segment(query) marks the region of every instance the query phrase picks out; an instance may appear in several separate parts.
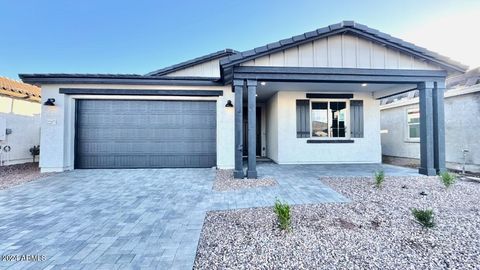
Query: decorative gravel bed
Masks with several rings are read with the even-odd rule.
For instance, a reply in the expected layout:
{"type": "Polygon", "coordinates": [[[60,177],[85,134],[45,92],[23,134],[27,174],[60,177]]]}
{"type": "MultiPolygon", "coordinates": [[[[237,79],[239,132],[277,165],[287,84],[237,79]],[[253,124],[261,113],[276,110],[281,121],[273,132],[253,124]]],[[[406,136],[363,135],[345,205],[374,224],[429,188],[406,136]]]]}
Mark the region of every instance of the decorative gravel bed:
{"type": "Polygon", "coordinates": [[[227,191],[238,190],[248,188],[262,187],[269,186],[273,186],[277,185],[277,181],[272,178],[248,179],[234,179],[233,174],[233,170],[220,170],[220,169],[216,171],[216,178],[213,185],[213,190],[218,191],[227,191]]]}
{"type": "Polygon", "coordinates": [[[292,232],[278,230],[276,218],[271,207],[263,208],[209,212],[206,217],[197,252],[194,268],[199,269],[450,269],[480,269],[480,183],[459,181],[447,190],[437,177],[387,177],[383,189],[377,190],[373,184],[373,178],[322,178],[321,181],[348,197],[353,202],[340,204],[298,205],[292,207],[292,232]],[[432,229],[425,229],[415,221],[411,213],[411,207],[434,209],[436,226],[432,229]],[[428,195],[419,195],[422,191],[428,195]]]}
{"type": "Polygon", "coordinates": [[[4,189],[24,183],[32,181],[46,176],[51,175],[51,173],[47,174],[41,174],[37,163],[23,163],[25,164],[20,164],[4,166],[0,166],[0,189],[4,189]]]}

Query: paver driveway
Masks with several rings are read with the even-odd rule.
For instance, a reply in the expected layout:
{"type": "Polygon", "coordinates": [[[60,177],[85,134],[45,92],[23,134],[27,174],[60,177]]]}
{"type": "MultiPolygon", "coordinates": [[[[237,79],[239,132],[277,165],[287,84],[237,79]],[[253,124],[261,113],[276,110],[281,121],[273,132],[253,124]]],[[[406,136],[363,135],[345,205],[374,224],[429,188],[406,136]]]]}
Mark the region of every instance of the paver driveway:
{"type": "Polygon", "coordinates": [[[211,190],[215,174],[214,169],[149,169],[127,170],[79,170],[58,174],[39,181],[32,182],[0,192],[0,255],[45,255],[47,260],[40,262],[0,262],[0,269],[32,268],[105,269],[128,268],[191,269],[206,210],[215,210],[273,205],[276,196],[292,203],[342,202],[347,200],[317,180],[325,172],[325,168],[316,166],[280,166],[272,164],[259,164],[259,175],[276,177],[279,185],[275,187],[267,187],[231,192],[215,192],[211,190]]]}

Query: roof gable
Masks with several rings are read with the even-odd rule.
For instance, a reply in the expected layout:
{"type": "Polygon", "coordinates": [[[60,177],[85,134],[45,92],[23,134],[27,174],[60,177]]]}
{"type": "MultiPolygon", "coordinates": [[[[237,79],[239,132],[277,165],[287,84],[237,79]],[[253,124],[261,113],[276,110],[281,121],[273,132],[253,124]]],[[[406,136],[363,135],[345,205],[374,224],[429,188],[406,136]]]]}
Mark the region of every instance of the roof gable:
{"type": "Polygon", "coordinates": [[[234,50],[230,49],[226,49],[219,51],[189,60],[170,66],[150,72],[144,75],[147,76],[165,76],[174,75],[174,73],[180,73],[177,75],[185,75],[181,73],[182,70],[195,68],[195,66],[209,65],[212,61],[229,56],[233,54],[238,53],[234,50]]]}
{"type": "Polygon", "coordinates": [[[335,24],[296,36],[282,40],[260,47],[232,55],[220,60],[222,67],[226,68],[253,60],[298,46],[320,39],[341,34],[350,34],[372,42],[377,44],[379,43],[386,47],[425,61],[435,64],[446,70],[460,72],[465,72],[467,66],[431,51],[413,44],[391,36],[361,24],[356,23],[352,21],[345,21],[341,23],[335,24]]]}

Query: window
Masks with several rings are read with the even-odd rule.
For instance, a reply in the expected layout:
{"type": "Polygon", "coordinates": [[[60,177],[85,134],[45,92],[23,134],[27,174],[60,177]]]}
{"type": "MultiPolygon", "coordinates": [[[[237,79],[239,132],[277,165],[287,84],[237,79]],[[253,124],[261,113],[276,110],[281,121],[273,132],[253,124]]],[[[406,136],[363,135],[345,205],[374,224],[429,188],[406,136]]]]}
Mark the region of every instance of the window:
{"type": "Polygon", "coordinates": [[[332,101],[318,102],[314,101],[312,104],[312,110],[311,114],[312,122],[312,137],[317,138],[328,137],[339,138],[337,137],[345,138],[347,133],[346,127],[347,103],[342,101],[332,101]]]}
{"type": "Polygon", "coordinates": [[[313,102],[312,105],[312,137],[329,137],[328,122],[328,102],[313,102]]]}
{"type": "Polygon", "coordinates": [[[410,139],[419,139],[420,137],[420,114],[419,109],[408,109],[407,112],[407,138],[410,139]]]}
{"type": "Polygon", "coordinates": [[[310,134],[310,101],[308,100],[297,100],[296,103],[296,112],[297,134],[297,138],[309,138],[310,134]]]}

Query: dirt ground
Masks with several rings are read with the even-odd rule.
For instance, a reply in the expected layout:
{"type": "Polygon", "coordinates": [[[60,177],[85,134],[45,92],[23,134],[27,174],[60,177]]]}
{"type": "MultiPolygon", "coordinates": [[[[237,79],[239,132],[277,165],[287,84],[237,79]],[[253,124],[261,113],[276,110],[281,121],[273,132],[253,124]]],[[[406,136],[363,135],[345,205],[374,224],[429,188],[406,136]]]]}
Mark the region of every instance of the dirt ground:
{"type": "Polygon", "coordinates": [[[24,183],[39,179],[46,176],[51,174],[41,174],[37,163],[23,163],[25,164],[20,164],[4,166],[0,166],[0,190],[5,189],[24,183]]]}

